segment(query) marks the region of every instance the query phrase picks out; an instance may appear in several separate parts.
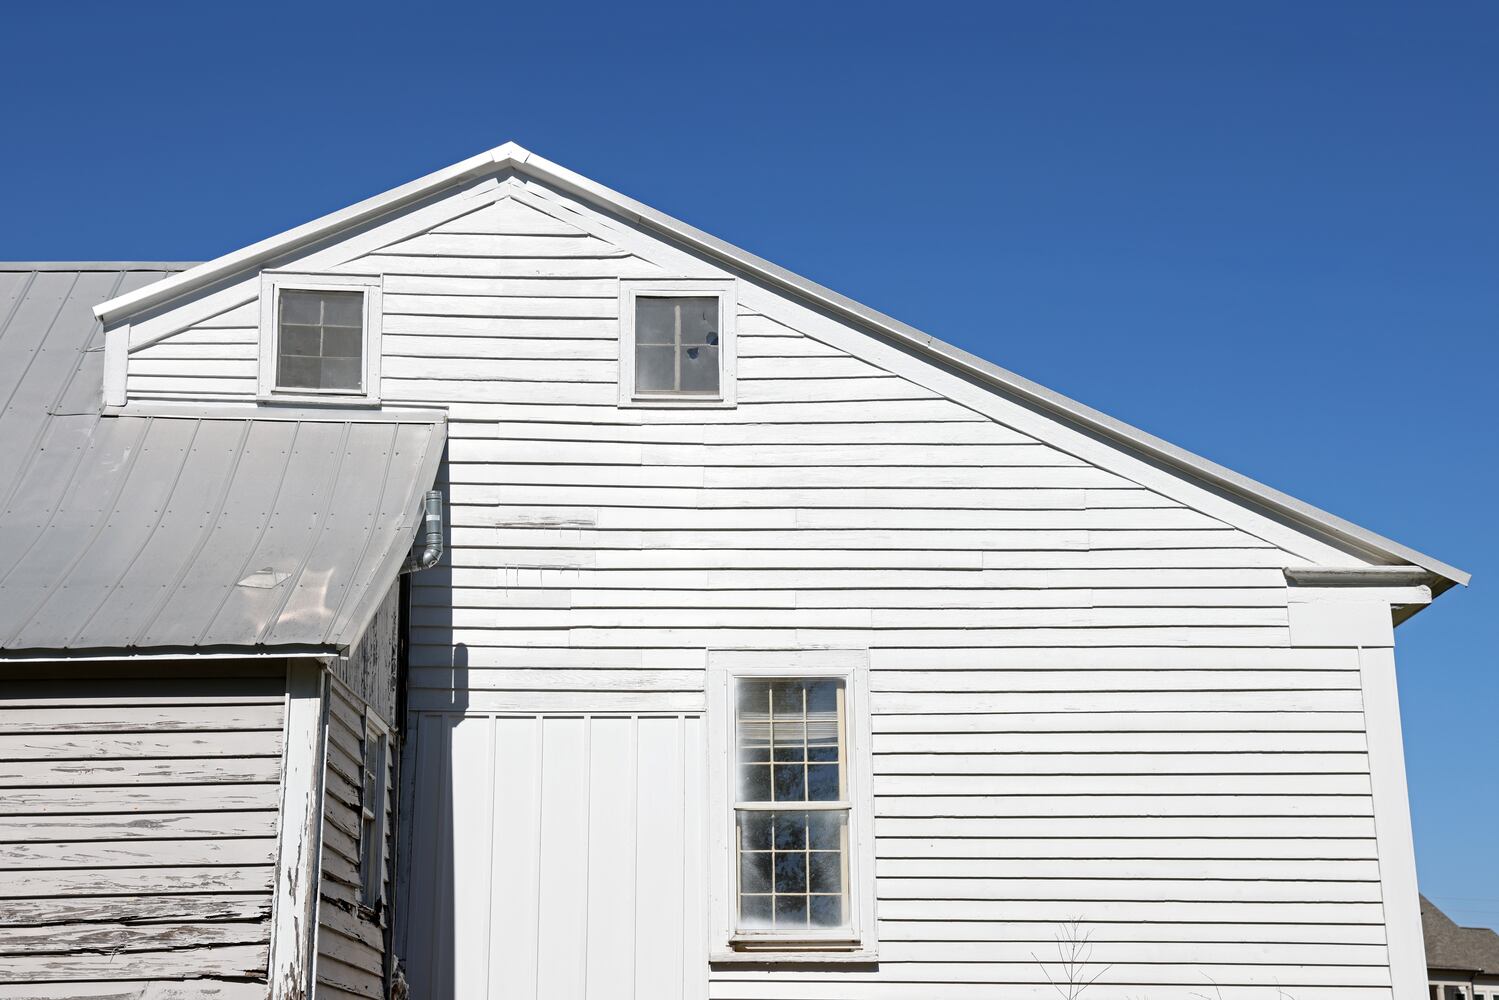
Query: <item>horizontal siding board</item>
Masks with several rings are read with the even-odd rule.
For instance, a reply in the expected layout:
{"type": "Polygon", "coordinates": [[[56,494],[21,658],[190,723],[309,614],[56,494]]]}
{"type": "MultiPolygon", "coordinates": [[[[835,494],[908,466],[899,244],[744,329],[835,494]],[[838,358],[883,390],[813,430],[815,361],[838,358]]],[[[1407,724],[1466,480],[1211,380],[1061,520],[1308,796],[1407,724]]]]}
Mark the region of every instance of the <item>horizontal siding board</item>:
{"type": "Polygon", "coordinates": [[[186,921],[209,923],[224,921],[269,919],[272,902],[268,893],[242,892],[238,893],[205,893],[70,897],[66,898],[0,898],[0,923],[8,928],[24,926],[37,927],[121,921],[134,925],[141,922],[186,921]]]}
{"type": "Polygon", "coordinates": [[[161,813],[142,812],[128,813],[91,813],[82,821],[67,813],[47,815],[0,815],[0,844],[23,844],[33,841],[73,841],[201,838],[207,840],[239,836],[251,837],[274,836],[278,814],[272,807],[256,811],[228,811],[161,813]]]}
{"type": "Polygon", "coordinates": [[[201,706],[146,706],[127,712],[108,707],[31,706],[23,708],[0,707],[0,735],[21,734],[57,734],[117,732],[210,731],[255,730],[280,731],[282,707],[276,703],[259,705],[201,706]]]}
{"type": "Polygon", "coordinates": [[[161,758],[139,761],[116,759],[25,761],[0,762],[0,788],[142,784],[183,784],[275,782],[279,780],[281,762],[279,757],[231,757],[175,759],[161,758]]]}
{"type": "Polygon", "coordinates": [[[228,977],[263,977],[268,964],[268,949],[266,945],[231,944],[233,945],[188,947],[157,952],[138,952],[103,954],[32,955],[10,956],[0,965],[0,983],[24,983],[88,979],[178,979],[186,969],[201,969],[208,973],[228,977]]]}
{"type": "Polygon", "coordinates": [[[251,867],[220,866],[198,867],[174,865],[157,868],[136,868],[65,870],[58,869],[0,871],[0,896],[14,899],[37,897],[126,895],[132,893],[172,894],[177,893],[189,894],[210,891],[240,893],[269,891],[273,872],[270,863],[251,867]]]}
{"type": "Polygon", "coordinates": [[[202,923],[167,922],[151,924],[87,923],[37,928],[7,928],[0,938],[0,956],[40,954],[64,955],[76,952],[122,953],[237,944],[262,944],[267,938],[268,930],[263,920],[202,923]]]}
{"type": "Polygon", "coordinates": [[[214,839],[186,839],[142,838],[124,841],[94,841],[44,842],[23,844],[0,843],[0,865],[13,872],[30,869],[86,868],[90,869],[181,866],[185,867],[266,865],[275,858],[276,847],[273,839],[237,836],[214,839]]]}
{"type": "MultiPolygon", "coordinates": [[[[1227,943],[1253,945],[1262,944],[1380,946],[1386,944],[1382,926],[1377,925],[1213,923],[1153,922],[1098,922],[1087,926],[1091,942],[1150,946],[1158,943],[1171,946],[1227,943]]],[[[1041,921],[996,922],[979,920],[963,921],[883,920],[881,924],[882,942],[919,944],[976,942],[985,943],[1028,943],[1038,952],[1055,946],[1056,923],[1041,921]]]]}
{"type": "MultiPolygon", "coordinates": [[[[1084,861],[1090,864],[1113,859],[1130,864],[1162,859],[1175,863],[1242,862],[1263,865],[1278,861],[1377,861],[1376,841],[1353,838],[1235,837],[1121,837],[1041,837],[885,836],[880,843],[880,865],[904,859],[951,859],[967,864],[992,860],[1008,863],[1063,859],[1084,861]]],[[[978,872],[981,866],[976,864],[971,870],[978,872]]]]}
{"type": "Polygon", "coordinates": [[[170,758],[243,757],[260,752],[278,760],[282,751],[282,733],[277,730],[249,732],[187,732],[71,733],[42,741],[26,735],[0,735],[0,761],[74,761],[170,758]]]}
{"type": "Polygon", "coordinates": [[[225,783],[190,786],[174,785],[101,786],[92,789],[86,798],[71,787],[11,789],[0,798],[0,815],[37,815],[88,814],[102,812],[140,812],[147,813],[233,810],[276,809],[279,803],[279,785],[274,783],[225,783]]]}

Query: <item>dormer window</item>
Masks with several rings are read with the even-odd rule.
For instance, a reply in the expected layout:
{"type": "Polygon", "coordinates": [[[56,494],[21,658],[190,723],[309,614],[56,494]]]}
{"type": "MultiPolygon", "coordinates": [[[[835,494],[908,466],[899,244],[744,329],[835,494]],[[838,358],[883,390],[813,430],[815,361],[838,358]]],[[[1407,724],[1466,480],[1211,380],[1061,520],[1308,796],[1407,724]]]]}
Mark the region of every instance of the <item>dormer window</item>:
{"type": "Polygon", "coordinates": [[[261,315],[260,396],[263,400],[354,404],[378,402],[381,278],[368,276],[304,275],[269,272],[262,275],[261,315]]]}
{"type": "Polygon", "coordinates": [[[721,280],[684,280],[668,282],[630,281],[621,282],[620,309],[621,344],[620,357],[621,406],[733,406],[735,401],[735,323],[736,307],[733,282],[721,280]]]}

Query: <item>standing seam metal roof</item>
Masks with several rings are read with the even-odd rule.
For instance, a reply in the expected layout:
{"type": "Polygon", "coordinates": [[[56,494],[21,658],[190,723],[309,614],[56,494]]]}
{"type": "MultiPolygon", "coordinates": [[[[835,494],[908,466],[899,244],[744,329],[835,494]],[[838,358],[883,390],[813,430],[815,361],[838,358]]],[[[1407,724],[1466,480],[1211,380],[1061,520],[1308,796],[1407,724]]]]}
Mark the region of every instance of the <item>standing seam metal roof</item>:
{"type": "Polygon", "coordinates": [[[210,408],[178,416],[100,416],[103,334],[91,308],[101,301],[175,273],[182,265],[134,263],[0,265],[0,649],[11,651],[213,647],[344,647],[356,640],[400,571],[416,528],[421,495],[433,484],[445,443],[445,420],[439,412],[294,412],[210,408]]]}

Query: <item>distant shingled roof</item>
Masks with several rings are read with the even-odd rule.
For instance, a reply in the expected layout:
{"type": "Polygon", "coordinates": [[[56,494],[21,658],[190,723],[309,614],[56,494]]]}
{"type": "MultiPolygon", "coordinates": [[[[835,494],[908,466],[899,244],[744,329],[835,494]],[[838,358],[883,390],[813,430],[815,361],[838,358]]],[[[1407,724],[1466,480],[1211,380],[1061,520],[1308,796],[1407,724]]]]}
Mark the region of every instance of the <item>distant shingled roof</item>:
{"type": "Polygon", "coordinates": [[[1499,933],[1487,928],[1472,928],[1459,926],[1423,895],[1420,900],[1427,964],[1428,968],[1499,975],[1499,933]]]}
{"type": "Polygon", "coordinates": [[[0,652],[2,656],[67,651],[258,647],[341,648],[357,639],[402,567],[414,534],[421,494],[431,488],[446,440],[445,418],[431,412],[382,414],[203,407],[172,416],[101,416],[102,330],[91,311],[96,304],[179,271],[186,265],[141,263],[0,264],[0,652]]]}

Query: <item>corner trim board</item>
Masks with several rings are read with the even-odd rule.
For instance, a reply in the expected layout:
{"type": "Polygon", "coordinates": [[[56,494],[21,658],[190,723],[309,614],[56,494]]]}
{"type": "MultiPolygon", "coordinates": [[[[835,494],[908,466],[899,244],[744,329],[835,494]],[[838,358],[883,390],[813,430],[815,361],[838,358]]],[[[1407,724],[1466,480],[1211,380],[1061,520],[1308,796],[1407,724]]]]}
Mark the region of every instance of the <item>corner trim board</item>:
{"type": "Polygon", "coordinates": [[[308,1000],[313,996],[317,946],[318,903],[321,868],[321,840],[329,674],[318,659],[296,657],[287,661],[285,737],[277,862],[275,872],[269,966],[270,1000],[308,1000]]]}

